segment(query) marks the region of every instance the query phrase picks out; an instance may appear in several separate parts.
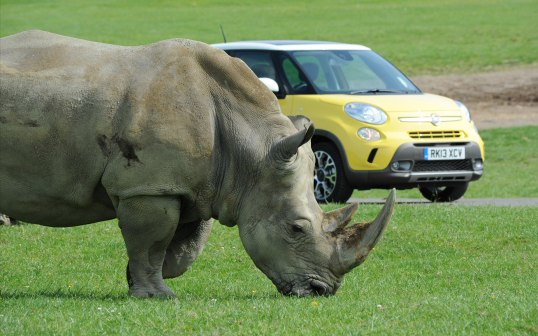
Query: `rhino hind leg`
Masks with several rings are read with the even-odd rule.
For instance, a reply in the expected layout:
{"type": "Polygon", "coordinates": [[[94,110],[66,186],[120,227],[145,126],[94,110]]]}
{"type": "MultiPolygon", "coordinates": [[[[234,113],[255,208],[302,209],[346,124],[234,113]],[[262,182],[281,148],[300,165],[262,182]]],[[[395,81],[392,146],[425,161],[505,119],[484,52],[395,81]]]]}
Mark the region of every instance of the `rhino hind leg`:
{"type": "Polygon", "coordinates": [[[167,249],[162,272],[164,278],[174,278],[179,276],[186,272],[193,262],[200,254],[207,241],[212,228],[213,220],[202,220],[180,224],[176,230],[174,236],[167,249]]]}
{"type": "Polygon", "coordinates": [[[118,207],[119,224],[124,238],[129,260],[127,268],[127,278],[129,286],[129,295],[136,297],[175,297],[174,293],[164,283],[162,272],[163,263],[167,247],[174,236],[179,220],[180,210],[180,204],[177,198],[141,196],[120,200],[118,207]]]}

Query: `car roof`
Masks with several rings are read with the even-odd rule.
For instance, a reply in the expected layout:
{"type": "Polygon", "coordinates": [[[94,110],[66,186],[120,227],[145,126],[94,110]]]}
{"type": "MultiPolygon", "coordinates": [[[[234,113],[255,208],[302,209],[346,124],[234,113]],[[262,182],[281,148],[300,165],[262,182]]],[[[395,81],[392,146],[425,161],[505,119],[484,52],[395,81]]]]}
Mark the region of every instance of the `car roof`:
{"type": "Polygon", "coordinates": [[[323,41],[295,40],[260,40],[258,41],[243,41],[212,44],[212,46],[225,50],[275,50],[292,51],[305,50],[370,50],[370,48],[362,45],[323,41]]]}

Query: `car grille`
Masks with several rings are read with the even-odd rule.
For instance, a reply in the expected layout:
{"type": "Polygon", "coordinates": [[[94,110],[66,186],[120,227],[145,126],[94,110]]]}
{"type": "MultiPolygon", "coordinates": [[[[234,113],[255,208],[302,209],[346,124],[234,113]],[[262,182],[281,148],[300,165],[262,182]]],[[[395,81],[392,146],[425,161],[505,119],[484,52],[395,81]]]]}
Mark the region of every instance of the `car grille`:
{"type": "Polygon", "coordinates": [[[416,161],[413,167],[413,172],[427,172],[450,171],[473,171],[472,161],[468,159],[466,160],[451,160],[429,161],[416,161]]]}
{"type": "Polygon", "coordinates": [[[410,132],[408,133],[411,138],[416,139],[428,139],[451,138],[462,138],[463,136],[463,131],[457,130],[446,130],[442,131],[416,131],[410,132]]]}

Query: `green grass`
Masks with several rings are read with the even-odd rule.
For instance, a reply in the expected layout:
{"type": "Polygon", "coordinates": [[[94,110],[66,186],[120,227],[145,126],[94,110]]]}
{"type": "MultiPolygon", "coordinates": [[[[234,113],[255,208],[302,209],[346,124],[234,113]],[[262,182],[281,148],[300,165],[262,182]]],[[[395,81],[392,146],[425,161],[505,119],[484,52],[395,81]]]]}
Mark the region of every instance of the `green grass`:
{"type": "MultiPolygon", "coordinates": [[[[179,297],[174,301],[128,299],[124,274],[126,258],[121,236],[115,221],[74,228],[56,229],[30,225],[0,227],[0,270],[0,335],[70,334],[81,335],[115,334],[144,335],[183,334],[248,335],[258,334],[319,335],[370,334],[374,335],[443,334],[536,334],[538,330],[538,232],[538,208],[479,207],[399,205],[395,210],[395,215],[382,240],[365,263],[346,276],[339,292],[331,298],[292,298],[280,296],[266,277],[256,269],[242,248],[237,231],[217,224],[203,253],[183,277],[166,281],[179,297]]],[[[357,221],[372,218],[381,207],[370,205],[361,207],[357,221]]]]}
{"type": "Polygon", "coordinates": [[[409,75],[459,71],[478,71],[495,67],[534,63],[538,61],[538,26],[535,22],[538,11],[538,2],[534,0],[487,1],[481,0],[434,1],[430,0],[399,1],[391,0],[361,1],[339,0],[287,1],[283,0],[261,1],[230,0],[226,1],[170,1],[114,0],[110,1],[54,0],[0,0],[0,37],[29,29],[40,29],[77,37],[105,42],[130,45],[148,43],[167,38],[182,37],[213,43],[222,41],[219,25],[224,27],[228,40],[263,39],[308,39],[331,40],[368,45],[389,59],[409,75]]]}
{"type": "Polygon", "coordinates": [[[483,179],[471,184],[467,197],[471,198],[476,197],[497,197],[501,198],[520,197],[538,197],[538,183],[536,183],[536,167],[538,167],[538,151],[536,147],[538,143],[538,126],[525,126],[527,127],[509,128],[482,131],[481,135],[485,143],[486,151],[485,171],[483,179]]]}
{"type": "MultiPolygon", "coordinates": [[[[526,127],[507,128],[483,130],[480,133],[485,143],[486,157],[483,177],[477,181],[471,182],[469,188],[464,197],[469,198],[506,198],[529,197],[538,197],[538,183],[536,183],[536,167],[538,167],[538,151],[536,147],[538,143],[538,126],[524,126],[526,127]]],[[[352,197],[361,198],[373,198],[386,197],[387,190],[369,190],[367,191],[355,191],[352,197]]],[[[417,188],[409,190],[403,190],[398,193],[400,198],[423,198],[417,188]]]]}

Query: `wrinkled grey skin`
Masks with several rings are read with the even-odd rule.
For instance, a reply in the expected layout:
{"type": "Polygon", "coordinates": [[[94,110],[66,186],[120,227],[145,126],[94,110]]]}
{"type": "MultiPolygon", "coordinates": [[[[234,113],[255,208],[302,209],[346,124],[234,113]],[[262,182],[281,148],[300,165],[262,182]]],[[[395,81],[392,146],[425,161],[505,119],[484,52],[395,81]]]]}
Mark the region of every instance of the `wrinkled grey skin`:
{"type": "Polygon", "coordinates": [[[20,220],[55,227],[82,225],[117,217],[128,253],[127,275],[130,295],[138,297],[170,297],[174,295],[162,280],[183,274],[201,252],[210,232],[213,218],[228,226],[238,225],[243,244],[255,263],[273,282],[281,293],[292,295],[334,294],[344,274],[362,262],[379,238],[391,215],[394,197],[392,192],[384,209],[373,223],[346,227],[356,207],[352,205],[325,215],[314,199],[312,180],[314,161],[309,141],[315,129],[305,117],[286,118],[281,112],[274,96],[241,61],[202,43],[186,40],[168,40],[145,46],[125,47],[90,42],[39,31],[29,31],[3,38],[0,42],[1,101],[0,118],[0,212],[20,220]]]}

